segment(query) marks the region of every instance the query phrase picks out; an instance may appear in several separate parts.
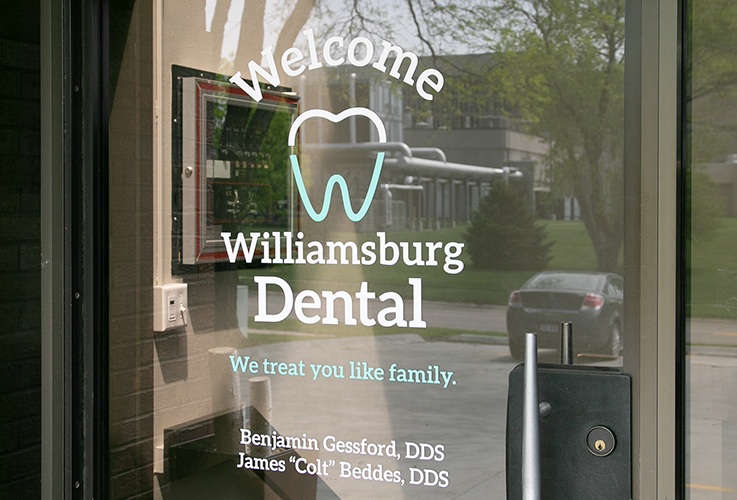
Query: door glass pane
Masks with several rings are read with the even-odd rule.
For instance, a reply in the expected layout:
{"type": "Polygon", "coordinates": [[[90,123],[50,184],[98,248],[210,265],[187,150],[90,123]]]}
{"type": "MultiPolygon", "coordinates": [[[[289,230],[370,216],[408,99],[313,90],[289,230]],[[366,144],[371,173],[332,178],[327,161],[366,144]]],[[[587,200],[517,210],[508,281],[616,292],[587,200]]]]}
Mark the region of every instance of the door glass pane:
{"type": "Polygon", "coordinates": [[[151,493],[162,498],[222,498],[300,493],[317,498],[414,498],[503,495],[505,488],[505,433],[508,374],[523,356],[523,333],[537,331],[541,361],[558,363],[561,322],[573,322],[575,363],[621,367],[622,313],[623,2],[614,1],[594,10],[576,2],[399,2],[372,0],[353,2],[163,1],[152,6],[144,2],[117,3],[111,13],[111,290],[111,488],[114,498],[151,493]]]}
{"type": "Polygon", "coordinates": [[[737,443],[737,413],[734,408],[737,344],[737,262],[733,251],[737,232],[737,166],[735,162],[737,147],[734,112],[737,107],[737,87],[735,83],[734,59],[737,54],[734,31],[724,29],[737,23],[737,9],[732,2],[720,0],[694,0],[688,4],[690,57],[688,62],[686,136],[689,191],[687,200],[689,231],[687,243],[688,267],[688,312],[687,389],[688,428],[687,441],[688,490],[690,498],[731,498],[737,494],[734,447],[737,443]]]}

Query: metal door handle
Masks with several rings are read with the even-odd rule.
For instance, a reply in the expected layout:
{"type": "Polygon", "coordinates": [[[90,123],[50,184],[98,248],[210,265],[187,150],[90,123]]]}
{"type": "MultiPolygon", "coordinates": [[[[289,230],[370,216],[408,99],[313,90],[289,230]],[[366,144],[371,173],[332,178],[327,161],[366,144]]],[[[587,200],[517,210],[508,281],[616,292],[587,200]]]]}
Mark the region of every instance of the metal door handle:
{"type": "Polygon", "coordinates": [[[522,439],[522,495],[524,500],[539,500],[541,493],[539,411],[537,369],[537,337],[535,333],[526,333],[524,377],[523,416],[522,439]]]}
{"type": "Polygon", "coordinates": [[[561,325],[561,364],[566,365],[573,365],[573,328],[571,322],[563,322],[561,325]]]}

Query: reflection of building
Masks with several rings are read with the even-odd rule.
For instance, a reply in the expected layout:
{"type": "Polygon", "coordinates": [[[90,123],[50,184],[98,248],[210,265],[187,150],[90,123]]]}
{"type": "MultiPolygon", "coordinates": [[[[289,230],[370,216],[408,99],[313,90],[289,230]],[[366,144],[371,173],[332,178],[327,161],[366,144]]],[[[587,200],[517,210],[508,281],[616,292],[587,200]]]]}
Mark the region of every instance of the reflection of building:
{"type": "MultiPolygon", "coordinates": [[[[493,69],[492,55],[444,56],[434,63],[446,76],[446,86],[432,101],[423,100],[412,89],[373,69],[363,70],[350,66],[333,68],[328,88],[331,104],[337,110],[355,106],[368,107],[378,114],[386,124],[388,141],[406,142],[410,147],[435,147],[443,150],[448,161],[473,165],[499,168],[511,161],[534,161],[540,164],[549,150],[543,139],[524,132],[519,120],[515,120],[510,112],[483,83],[483,73],[493,69]],[[463,70],[464,65],[474,68],[467,71],[463,70]],[[488,91],[486,97],[478,95],[488,91]]],[[[355,138],[359,142],[376,139],[365,129],[359,129],[355,138]]],[[[350,142],[349,131],[345,130],[337,142],[350,142]]],[[[417,73],[430,62],[427,58],[421,58],[417,73]]],[[[320,107],[326,100],[321,103],[309,102],[306,107],[320,107]]]]}
{"type": "MultiPolygon", "coordinates": [[[[446,87],[431,101],[422,100],[411,88],[373,70],[362,70],[353,66],[333,68],[329,71],[327,90],[301,89],[305,95],[305,109],[317,107],[337,112],[355,106],[366,107],[377,113],[385,124],[389,146],[382,148],[378,146],[376,132],[367,120],[351,118],[345,126],[337,128],[325,123],[305,132],[302,138],[303,153],[310,153],[310,143],[333,144],[320,147],[350,156],[351,144],[364,143],[351,156],[356,166],[365,163],[368,156],[385,149],[388,153],[381,179],[381,187],[365,225],[368,230],[380,227],[399,229],[437,227],[468,221],[493,180],[508,178],[518,182],[534,208],[536,191],[550,191],[543,160],[549,148],[541,139],[524,132],[518,121],[507,117],[508,113],[493,94],[479,98],[479,92],[459,93],[458,88],[486,87],[480,83],[479,68],[490,68],[494,65],[490,55],[474,56],[451,56],[436,63],[446,75],[446,87]],[[463,65],[474,66],[476,73],[464,72],[463,65]]],[[[430,61],[421,59],[417,72],[430,61]]]]}
{"type": "Polygon", "coordinates": [[[549,149],[543,140],[524,131],[520,120],[515,119],[513,110],[498,98],[491,80],[496,64],[493,54],[443,56],[435,59],[425,58],[420,59],[420,67],[431,66],[438,68],[446,77],[446,87],[431,101],[427,101],[412,93],[405,94],[405,140],[410,144],[418,146],[435,146],[444,150],[450,161],[493,167],[500,167],[511,161],[533,161],[540,165],[549,149]]]}

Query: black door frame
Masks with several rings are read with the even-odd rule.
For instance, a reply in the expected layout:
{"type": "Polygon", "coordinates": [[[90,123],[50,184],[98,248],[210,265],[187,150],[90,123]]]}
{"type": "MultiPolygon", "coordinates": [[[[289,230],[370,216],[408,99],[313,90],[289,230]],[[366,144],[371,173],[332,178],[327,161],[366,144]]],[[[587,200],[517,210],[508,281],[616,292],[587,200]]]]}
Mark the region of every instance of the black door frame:
{"type": "Polygon", "coordinates": [[[107,498],[108,484],[108,396],[107,369],[108,363],[107,278],[108,274],[107,161],[108,86],[107,75],[107,1],[41,0],[42,62],[42,301],[43,305],[42,352],[42,492],[44,498],[107,498]]]}

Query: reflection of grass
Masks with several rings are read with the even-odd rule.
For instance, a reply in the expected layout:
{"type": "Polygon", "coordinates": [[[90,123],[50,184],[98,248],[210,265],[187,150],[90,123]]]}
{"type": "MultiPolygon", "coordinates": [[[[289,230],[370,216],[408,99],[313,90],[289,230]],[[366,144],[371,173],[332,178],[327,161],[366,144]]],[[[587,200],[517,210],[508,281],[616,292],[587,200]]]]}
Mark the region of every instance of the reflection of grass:
{"type": "Polygon", "coordinates": [[[545,223],[549,239],[553,244],[551,251],[552,258],[547,269],[572,270],[597,270],[597,263],[595,253],[591,241],[587,235],[582,222],[578,221],[549,221],[545,223]]]}
{"type": "Polygon", "coordinates": [[[443,328],[428,328],[424,329],[404,328],[372,328],[358,325],[350,327],[318,324],[312,325],[306,325],[294,319],[288,319],[276,324],[272,323],[252,323],[250,328],[247,342],[249,346],[288,341],[312,340],[367,336],[373,336],[403,334],[416,334],[428,341],[439,341],[448,340],[455,336],[463,334],[469,334],[477,336],[502,337],[506,338],[506,333],[500,332],[489,332],[467,331],[443,328]]]}
{"type": "Polygon", "coordinates": [[[715,235],[712,239],[695,243],[691,249],[690,274],[690,315],[696,317],[706,317],[730,319],[737,319],[737,259],[734,252],[737,247],[737,218],[723,218],[715,235]]]}
{"type": "MultiPolygon", "coordinates": [[[[395,290],[408,300],[411,289],[407,280],[411,277],[422,278],[423,300],[505,305],[511,291],[517,288],[534,273],[523,271],[493,271],[474,268],[465,252],[462,257],[466,267],[461,273],[453,275],[443,271],[441,257],[442,252],[438,252],[439,267],[411,267],[401,264],[390,266],[331,266],[327,265],[273,266],[243,270],[241,276],[241,283],[254,287],[253,276],[266,275],[277,276],[286,280],[295,291],[310,288],[316,290],[344,290],[354,293],[361,281],[368,281],[370,289],[378,293],[395,290]]],[[[549,238],[554,242],[550,269],[596,269],[596,260],[590,243],[581,222],[546,222],[549,238]]],[[[465,226],[435,231],[389,233],[389,239],[393,241],[413,241],[462,242],[465,226]]],[[[335,235],[333,239],[345,241],[357,237],[348,235],[335,235]]],[[[364,238],[376,239],[374,233],[357,235],[359,239],[364,238]]]]}
{"type": "MultiPolygon", "coordinates": [[[[737,349],[737,345],[731,344],[721,344],[717,343],[713,344],[707,343],[693,343],[689,342],[686,344],[690,347],[703,347],[707,348],[728,349],[737,349]]],[[[732,356],[732,353],[728,353],[728,355],[732,356]]]]}
{"type": "MultiPolygon", "coordinates": [[[[464,252],[465,269],[460,274],[448,275],[440,267],[377,266],[274,266],[242,270],[241,283],[254,287],[253,276],[262,275],[279,276],[286,280],[295,291],[310,288],[317,290],[346,290],[353,294],[361,281],[368,281],[370,289],[377,292],[396,291],[408,300],[411,289],[406,281],[410,276],[423,279],[423,301],[439,301],[505,305],[510,292],[520,286],[533,272],[479,270],[473,267],[468,257],[464,252]]],[[[713,239],[697,243],[692,250],[690,294],[690,314],[695,317],[707,317],[737,319],[737,260],[734,255],[737,247],[737,218],[725,218],[713,239]]],[[[550,269],[596,270],[596,258],[590,241],[581,222],[545,221],[549,240],[553,242],[550,269]]],[[[389,233],[389,239],[393,241],[463,241],[463,232],[467,229],[463,226],[444,230],[407,233],[389,233]]],[[[358,235],[358,238],[376,238],[374,233],[358,235]]],[[[351,239],[350,234],[334,238],[346,240],[351,239]]]]}

